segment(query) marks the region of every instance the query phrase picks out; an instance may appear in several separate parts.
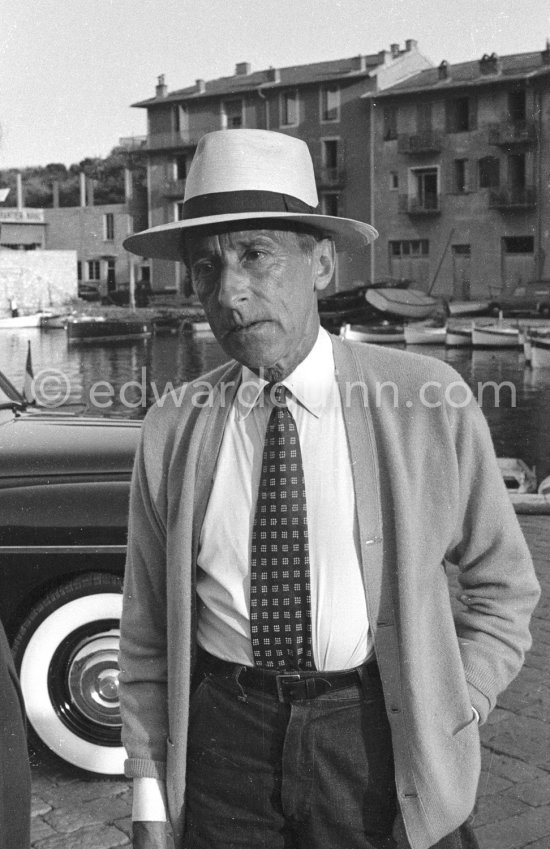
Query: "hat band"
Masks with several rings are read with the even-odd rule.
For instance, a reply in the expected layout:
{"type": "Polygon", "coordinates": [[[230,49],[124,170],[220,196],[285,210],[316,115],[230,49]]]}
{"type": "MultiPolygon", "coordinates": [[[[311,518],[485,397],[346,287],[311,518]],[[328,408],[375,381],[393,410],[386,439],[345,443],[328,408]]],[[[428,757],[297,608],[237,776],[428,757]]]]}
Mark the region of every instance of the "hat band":
{"type": "Polygon", "coordinates": [[[183,220],[200,218],[217,215],[233,214],[279,212],[311,214],[315,214],[316,210],[296,197],[269,191],[247,190],[242,191],[213,193],[195,196],[185,201],[183,207],[183,220]]]}

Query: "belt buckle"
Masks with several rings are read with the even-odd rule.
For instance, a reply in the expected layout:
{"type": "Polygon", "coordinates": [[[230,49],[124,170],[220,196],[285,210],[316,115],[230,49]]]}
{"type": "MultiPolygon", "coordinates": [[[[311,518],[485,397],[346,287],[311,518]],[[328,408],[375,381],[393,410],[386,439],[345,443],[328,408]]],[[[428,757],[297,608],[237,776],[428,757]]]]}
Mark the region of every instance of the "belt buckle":
{"type": "Polygon", "coordinates": [[[282,688],[285,683],[292,681],[300,681],[301,677],[300,673],[277,673],[275,678],[276,682],[276,686],[278,698],[279,702],[285,702],[284,694],[282,688]]]}

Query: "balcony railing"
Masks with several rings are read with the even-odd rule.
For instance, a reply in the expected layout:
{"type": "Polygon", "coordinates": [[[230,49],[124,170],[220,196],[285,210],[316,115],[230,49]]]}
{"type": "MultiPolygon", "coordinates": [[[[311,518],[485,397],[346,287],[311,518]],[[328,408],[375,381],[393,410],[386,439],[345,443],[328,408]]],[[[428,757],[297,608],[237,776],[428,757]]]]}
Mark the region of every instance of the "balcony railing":
{"type": "Polygon", "coordinates": [[[399,212],[411,215],[437,215],[441,213],[440,195],[434,195],[430,194],[422,198],[406,195],[399,195],[399,212]]]}
{"type": "Polygon", "coordinates": [[[489,125],[488,136],[489,143],[494,145],[501,146],[532,144],[536,141],[536,127],[534,121],[503,121],[497,124],[493,124],[489,125]]]}
{"type": "Polygon", "coordinates": [[[336,163],[330,166],[323,162],[321,158],[314,158],[314,168],[317,184],[321,187],[327,187],[340,186],[344,184],[346,175],[345,174],[344,155],[337,157],[336,163]]]}
{"type": "Polygon", "coordinates": [[[438,132],[427,132],[427,133],[411,135],[399,135],[398,140],[398,152],[404,154],[413,154],[436,153],[442,151],[443,139],[443,135],[438,132]]]}
{"type": "Polygon", "coordinates": [[[489,194],[489,207],[505,211],[523,210],[535,207],[537,199],[535,186],[527,186],[525,187],[507,187],[496,190],[491,190],[489,194]]]}
{"type": "Polygon", "coordinates": [[[186,179],[172,180],[165,180],[162,189],[164,196],[171,198],[183,198],[185,191],[186,179]]]}
{"type": "Polygon", "coordinates": [[[192,147],[196,146],[201,136],[205,133],[215,129],[220,129],[220,126],[206,128],[203,130],[190,132],[186,131],[162,133],[153,133],[148,135],[145,147],[147,151],[192,147]]]}

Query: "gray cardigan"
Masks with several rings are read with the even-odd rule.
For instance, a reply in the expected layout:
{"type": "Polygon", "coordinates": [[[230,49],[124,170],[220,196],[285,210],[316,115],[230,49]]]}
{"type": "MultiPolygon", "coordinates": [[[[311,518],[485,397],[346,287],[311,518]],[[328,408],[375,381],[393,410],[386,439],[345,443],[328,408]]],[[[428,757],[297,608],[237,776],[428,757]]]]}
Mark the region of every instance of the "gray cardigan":
{"type": "MultiPolygon", "coordinates": [[[[369,345],[356,345],[333,338],[334,354],[352,460],[367,607],[392,731],[398,801],[411,849],[426,849],[464,822],[473,808],[480,769],[479,734],[470,706],[475,706],[483,723],[500,693],[519,671],[530,642],[528,622],[540,593],[528,551],[500,474],[485,419],[475,402],[465,403],[464,383],[453,369],[435,359],[369,345]],[[459,565],[461,590],[459,611],[453,618],[444,563],[459,565]]],[[[147,413],[135,465],[131,496],[128,552],[121,631],[120,691],[127,776],[155,776],[167,780],[169,814],[177,841],[183,830],[189,686],[194,661],[196,621],[194,568],[200,531],[225,424],[241,369],[235,362],[187,385],[181,398],[165,397],[147,413]]]]}

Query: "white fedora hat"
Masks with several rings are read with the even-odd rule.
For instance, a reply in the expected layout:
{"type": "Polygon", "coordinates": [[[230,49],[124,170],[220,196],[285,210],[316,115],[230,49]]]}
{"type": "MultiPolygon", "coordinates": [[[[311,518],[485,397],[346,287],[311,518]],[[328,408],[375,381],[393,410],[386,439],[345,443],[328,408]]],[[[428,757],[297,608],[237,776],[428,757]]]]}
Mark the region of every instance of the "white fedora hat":
{"type": "Polygon", "coordinates": [[[133,235],[125,240],[124,248],[143,257],[182,260],[182,233],[191,228],[258,220],[273,221],[273,227],[281,220],[319,231],[334,239],[337,248],[361,251],[379,235],[371,225],[359,221],[316,213],[318,199],[312,162],[308,147],[302,140],[277,132],[249,129],[234,129],[211,132],[200,139],[186,181],[182,220],[154,227],[133,235]]]}

